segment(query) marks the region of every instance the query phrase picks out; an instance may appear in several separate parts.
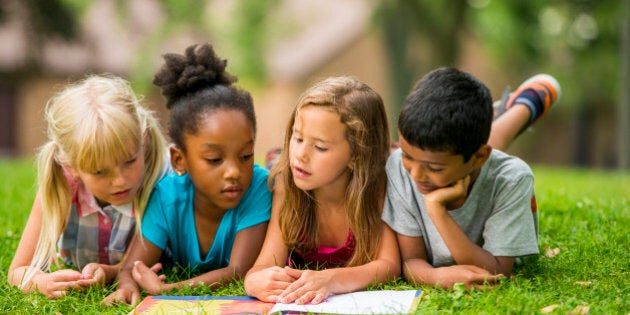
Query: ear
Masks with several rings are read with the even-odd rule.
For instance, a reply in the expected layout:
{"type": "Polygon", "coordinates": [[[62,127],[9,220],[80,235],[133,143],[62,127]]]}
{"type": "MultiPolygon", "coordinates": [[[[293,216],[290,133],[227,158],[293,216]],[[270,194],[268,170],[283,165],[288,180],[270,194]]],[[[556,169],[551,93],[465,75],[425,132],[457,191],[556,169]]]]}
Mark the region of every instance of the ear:
{"type": "Polygon", "coordinates": [[[177,174],[181,176],[187,172],[187,167],[186,160],[184,154],[181,149],[175,146],[171,146],[169,147],[171,163],[173,169],[177,174]]]}
{"type": "Polygon", "coordinates": [[[477,168],[481,168],[489,158],[492,150],[491,146],[487,144],[484,144],[475,152],[471,158],[473,167],[477,168]]]}

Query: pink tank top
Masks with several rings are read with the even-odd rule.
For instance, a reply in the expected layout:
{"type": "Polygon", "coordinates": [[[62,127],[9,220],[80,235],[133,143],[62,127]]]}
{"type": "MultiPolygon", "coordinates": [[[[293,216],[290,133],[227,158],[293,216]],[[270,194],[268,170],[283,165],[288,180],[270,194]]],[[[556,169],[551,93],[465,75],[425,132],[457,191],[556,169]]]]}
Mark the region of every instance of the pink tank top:
{"type": "Polygon", "coordinates": [[[355,241],[353,234],[349,231],[346,241],[342,246],[337,248],[321,246],[312,252],[304,255],[301,255],[295,252],[291,252],[287,260],[287,265],[294,268],[321,269],[339,267],[344,266],[350,259],[354,253],[355,241]]]}

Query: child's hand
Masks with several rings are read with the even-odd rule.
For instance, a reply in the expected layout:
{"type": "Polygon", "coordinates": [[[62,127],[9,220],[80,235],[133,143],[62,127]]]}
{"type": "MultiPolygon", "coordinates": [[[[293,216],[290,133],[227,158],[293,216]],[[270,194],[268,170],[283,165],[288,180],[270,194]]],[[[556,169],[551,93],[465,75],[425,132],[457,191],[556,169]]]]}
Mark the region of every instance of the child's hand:
{"type": "Polygon", "coordinates": [[[69,269],[64,269],[49,273],[42,272],[34,276],[31,281],[31,285],[36,287],[35,289],[49,298],[52,299],[64,297],[67,293],[67,289],[79,289],[80,287],[78,282],[82,276],[80,272],[69,269]]]}
{"type": "Polygon", "coordinates": [[[501,274],[493,274],[482,268],[472,265],[455,265],[451,266],[438,268],[440,274],[444,274],[440,283],[441,286],[445,288],[452,288],[457,283],[463,283],[467,289],[488,289],[492,288],[498,284],[499,280],[506,277],[501,274]]]}
{"type": "Polygon", "coordinates": [[[251,296],[255,297],[264,302],[268,302],[275,303],[279,302],[279,297],[286,288],[293,283],[296,279],[285,272],[283,268],[276,266],[271,267],[260,270],[247,275],[244,284],[247,294],[251,296]]]}
{"type": "Polygon", "coordinates": [[[155,264],[150,268],[146,266],[143,262],[139,261],[135,261],[134,266],[132,270],[132,274],[133,278],[138,284],[141,287],[148,293],[152,295],[157,295],[164,291],[167,291],[171,288],[168,288],[166,282],[165,284],[166,276],[164,275],[157,275],[157,272],[162,269],[162,265],[159,263],[155,264]]]}
{"type": "Polygon", "coordinates": [[[83,269],[81,273],[81,279],[77,282],[82,288],[86,288],[93,285],[101,285],[105,284],[106,280],[106,275],[104,270],[100,264],[96,263],[88,263],[83,269]]]}
{"type": "Polygon", "coordinates": [[[459,200],[465,199],[467,197],[468,189],[470,184],[471,176],[467,174],[467,176],[455,182],[453,185],[437,189],[429,193],[424,196],[426,206],[428,211],[435,209],[435,206],[442,207],[446,207],[446,205],[454,201],[459,200]]]}
{"type": "Polygon", "coordinates": [[[101,304],[109,306],[118,303],[123,303],[131,305],[136,305],[140,300],[140,293],[137,287],[133,283],[129,284],[129,283],[125,284],[121,283],[116,291],[107,296],[101,303],[101,304]]]}
{"type": "Polygon", "coordinates": [[[279,297],[279,302],[284,303],[288,303],[305,304],[309,303],[314,304],[318,304],[324,301],[331,293],[330,287],[332,280],[327,272],[323,271],[305,270],[299,270],[285,267],[286,274],[296,279],[298,279],[287,288],[282,293],[279,297]]]}

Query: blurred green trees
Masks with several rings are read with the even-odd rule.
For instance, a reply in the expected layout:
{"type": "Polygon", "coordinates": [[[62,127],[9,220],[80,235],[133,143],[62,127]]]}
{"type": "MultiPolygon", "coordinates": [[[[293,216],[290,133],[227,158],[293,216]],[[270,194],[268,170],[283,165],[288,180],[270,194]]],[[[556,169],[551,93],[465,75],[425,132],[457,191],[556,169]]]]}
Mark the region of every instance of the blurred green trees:
{"type": "MultiPolygon", "coordinates": [[[[519,1],[465,0],[438,1],[426,0],[383,0],[376,3],[372,26],[379,33],[387,50],[394,98],[389,103],[400,104],[414,81],[429,70],[442,65],[457,65],[461,60],[462,44],[471,37],[477,40],[495,68],[501,69],[502,78],[523,78],[537,72],[550,72],[562,82],[564,93],[562,106],[571,108],[570,114],[575,128],[576,145],[573,162],[578,165],[590,164],[588,150],[592,149],[594,138],[589,136],[595,127],[593,117],[596,113],[616,111],[615,105],[620,103],[623,90],[622,61],[621,38],[624,19],[629,19],[625,12],[628,1],[600,0],[541,0],[519,1]]],[[[131,73],[133,83],[143,82],[148,86],[153,71],[151,63],[157,49],[164,39],[185,31],[205,34],[210,38],[218,34],[229,39],[230,66],[243,81],[262,83],[266,78],[263,54],[270,40],[268,30],[270,24],[282,22],[268,20],[281,1],[231,1],[230,11],[222,18],[207,18],[214,2],[209,0],[159,0],[165,14],[163,23],[144,40],[131,73]]],[[[46,38],[60,38],[66,40],[77,40],[80,17],[95,0],[27,0],[22,2],[32,27],[29,33],[32,58],[36,62],[40,44],[44,44],[46,38]]],[[[122,22],[135,17],[128,16],[130,1],[115,0],[122,22]]],[[[627,117],[621,117],[618,122],[620,132],[628,132],[627,117]]],[[[6,20],[8,12],[6,6],[0,5],[0,23],[6,20]]],[[[396,117],[398,112],[396,107],[391,117],[396,117]]],[[[628,152],[627,148],[620,148],[621,152],[628,152]]],[[[138,86],[140,92],[147,86],[138,86]]],[[[629,145],[620,140],[620,146],[629,145]]]]}

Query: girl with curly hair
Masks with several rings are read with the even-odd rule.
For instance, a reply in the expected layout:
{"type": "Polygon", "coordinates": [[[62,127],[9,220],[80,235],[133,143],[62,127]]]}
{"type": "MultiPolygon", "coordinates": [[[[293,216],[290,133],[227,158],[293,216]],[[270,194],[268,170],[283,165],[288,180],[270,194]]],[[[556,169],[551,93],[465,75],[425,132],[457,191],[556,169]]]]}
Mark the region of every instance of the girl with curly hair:
{"type": "Polygon", "coordinates": [[[254,163],[254,145],[256,133],[256,121],[252,99],[249,93],[232,85],[237,79],[225,71],[226,61],[217,57],[211,45],[205,44],[188,47],[185,55],[165,54],[165,63],[155,76],[153,82],[162,89],[170,115],[169,135],[173,143],[170,149],[171,163],[174,172],[157,183],[142,222],[142,237],[137,237],[130,245],[129,252],[119,273],[117,290],[105,299],[107,304],[116,301],[134,304],[140,299],[139,287],[153,295],[185,286],[194,287],[199,285],[218,286],[242,277],[253,264],[262,244],[270,215],[271,193],[267,186],[268,171],[254,163]],[[168,257],[165,262],[191,269],[192,278],[168,284],[164,275],[156,274],[162,267],[161,258],[168,257]]]}

